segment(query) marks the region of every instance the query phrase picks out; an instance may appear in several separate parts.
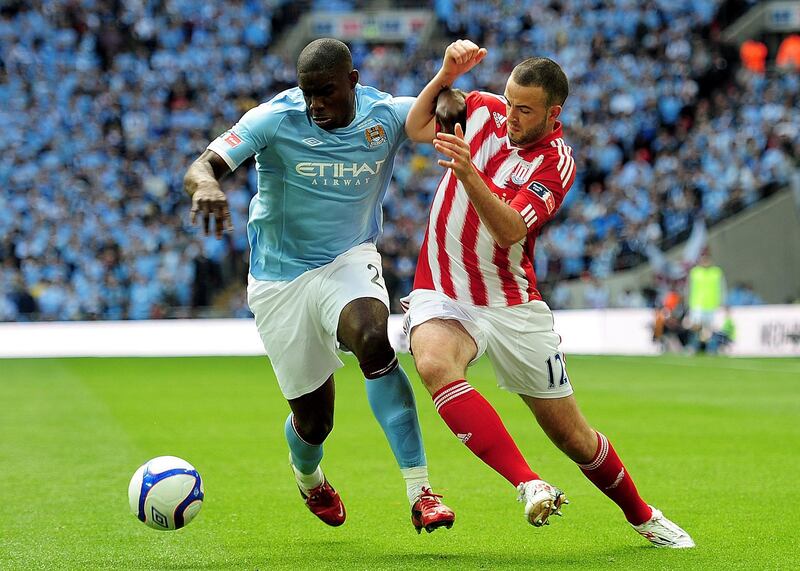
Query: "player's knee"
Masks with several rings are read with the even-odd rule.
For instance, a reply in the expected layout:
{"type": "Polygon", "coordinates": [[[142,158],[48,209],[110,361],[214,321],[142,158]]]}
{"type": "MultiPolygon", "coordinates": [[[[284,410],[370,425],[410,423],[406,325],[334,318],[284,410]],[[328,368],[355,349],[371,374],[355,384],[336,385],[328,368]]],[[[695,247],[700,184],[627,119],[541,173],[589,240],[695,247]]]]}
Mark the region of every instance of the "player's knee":
{"type": "Polygon", "coordinates": [[[427,351],[421,354],[415,354],[415,364],[418,372],[425,386],[430,390],[436,390],[445,384],[457,380],[452,365],[449,360],[433,352],[427,351]]]}
{"type": "Polygon", "coordinates": [[[389,342],[385,324],[377,323],[371,323],[362,327],[355,340],[355,347],[351,348],[356,355],[363,355],[362,360],[384,354],[391,350],[391,346],[389,342]]]}
{"type": "Polygon", "coordinates": [[[353,349],[356,354],[359,358],[359,363],[363,373],[367,379],[374,379],[385,375],[392,371],[397,365],[397,361],[395,352],[388,340],[385,330],[377,328],[369,328],[359,336],[360,345],[358,349],[353,349]]]}
{"type": "Polygon", "coordinates": [[[319,415],[312,418],[300,420],[295,415],[295,426],[298,434],[302,439],[310,444],[317,445],[322,444],[333,429],[333,415],[319,415]]]}

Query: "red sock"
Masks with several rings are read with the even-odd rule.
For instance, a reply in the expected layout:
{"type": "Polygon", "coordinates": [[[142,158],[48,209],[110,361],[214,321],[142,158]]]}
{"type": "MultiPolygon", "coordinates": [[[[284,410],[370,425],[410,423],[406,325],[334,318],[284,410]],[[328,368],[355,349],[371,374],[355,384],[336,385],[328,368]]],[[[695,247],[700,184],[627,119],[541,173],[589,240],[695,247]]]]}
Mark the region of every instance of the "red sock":
{"type": "Polygon", "coordinates": [[[464,380],[459,380],[445,386],[434,394],[433,398],[437,411],[454,434],[477,456],[516,487],[519,483],[540,478],[537,474],[531,470],[493,407],[482,395],[464,380]]]}
{"type": "Polygon", "coordinates": [[[634,525],[638,525],[650,519],[652,515],[652,510],[641,498],[630,475],[622,463],[611,444],[603,434],[597,432],[598,446],[594,459],[588,464],[579,464],[580,469],[591,482],[621,508],[629,522],[634,525]]]}

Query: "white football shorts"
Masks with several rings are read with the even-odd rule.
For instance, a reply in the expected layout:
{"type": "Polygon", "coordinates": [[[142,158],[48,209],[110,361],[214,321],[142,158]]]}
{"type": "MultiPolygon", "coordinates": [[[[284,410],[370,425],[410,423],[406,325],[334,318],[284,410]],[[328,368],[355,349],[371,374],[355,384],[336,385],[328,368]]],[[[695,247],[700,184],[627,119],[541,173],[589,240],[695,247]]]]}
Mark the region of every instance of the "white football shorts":
{"type": "Polygon", "coordinates": [[[409,306],[404,325],[405,331],[413,335],[413,328],[431,319],[450,319],[458,321],[475,341],[478,351],[473,363],[486,352],[494,369],[498,386],[512,392],[538,398],[562,398],[572,394],[573,390],[567,374],[564,355],[559,349],[561,338],[553,329],[553,315],[546,303],[538,300],[509,307],[485,307],[459,302],[440,292],[429,290],[414,290],[406,300],[409,306]]]}
{"type": "Polygon", "coordinates": [[[361,298],[376,298],[389,307],[389,298],[382,275],[381,258],[373,244],[365,243],[352,248],[324,266],[310,270],[290,281],[260,281],[249,275],[247,293],[249,306],[255,317],[256,325],[284,396],[288,401],[318,389],[333,372],[344,365],[338,355],[337,329],[340,313],[349,302],[361,298]]]}

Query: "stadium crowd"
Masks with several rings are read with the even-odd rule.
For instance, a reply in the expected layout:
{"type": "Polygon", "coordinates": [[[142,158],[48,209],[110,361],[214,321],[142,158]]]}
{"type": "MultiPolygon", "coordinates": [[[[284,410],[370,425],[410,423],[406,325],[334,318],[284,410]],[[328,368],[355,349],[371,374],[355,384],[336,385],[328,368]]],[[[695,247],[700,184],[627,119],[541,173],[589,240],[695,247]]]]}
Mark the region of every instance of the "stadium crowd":
{"type": "MultiPolygon", "coordinates": [[[[136,319],[205,314],[214,302],[225,315],[248,316],[242,286],[247,254],[246,223],[249,200],[256,187],[253,168],[241,168],[226,181],[235,231],[220,242],[189,227],[189,202],[181,189],[184,170],[211,139],[234,123],[246,110],[294,84],[294,61],[269,53],[270,42],[298,15],[296,2],[247,0],[200,4],[186,0],[53,0],[4,3],[0,11],[0,121],[4,128],[0,189],[0,320],[136,319]]],[[[436,0],[442,37],[469,37],[489,49],[487,60],[457,86],[502,92],[507,74],[523,53],[548,55],[563,65],[573,88],[562,117],[579,166],[577,179],[560,214],[537,241],[536,270],[546,299],[556,283],[579,276],[598,284],[613,272],[644,261],[687,236],[696,219],[712,223],[753,203],[786,183],[800,152],[800,80],[796,72],[762,74],[739,70],[718,41],[717,0],[553,0],[533,6],[515,1],[436,0]]],[[[441,173],[427,147],[406,145],[399,155],[385,206],[385,232],[378,245],[384,254],[384,274],[395,301],[409,291],[431,197],[441,173]]],[[[362,81],[398,95],[415,95],[432,74],[441,51],[410,37],[402,47],[354,43],[351,50],[362,81]]],[[[634,291],[624,301],[598,297],[594,305],[653,303],[634,291]]],[[[550,303],[555,307],[571,303],[556,296],[550,303]]]]}

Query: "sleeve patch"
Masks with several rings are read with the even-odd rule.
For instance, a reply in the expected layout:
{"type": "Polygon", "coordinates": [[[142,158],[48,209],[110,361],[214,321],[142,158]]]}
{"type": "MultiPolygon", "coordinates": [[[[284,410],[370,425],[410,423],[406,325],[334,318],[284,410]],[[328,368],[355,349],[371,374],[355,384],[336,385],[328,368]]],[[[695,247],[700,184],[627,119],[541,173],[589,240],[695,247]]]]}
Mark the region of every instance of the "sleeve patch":
{"type": "Polygon", "coordinates": [[[547,210],[548,215],[552,214],[555,209],[555,200],[552,192],[544,185],[534,180],[528,187],[534,194],[542,200],[547,210]]]}
{"type": "Polygon", "coordinates": [[[242,143],[242,139],[238,135],[231,130],[228,134],[223,137],[223,140],[232,148],[236,147],[242,143]]]}

